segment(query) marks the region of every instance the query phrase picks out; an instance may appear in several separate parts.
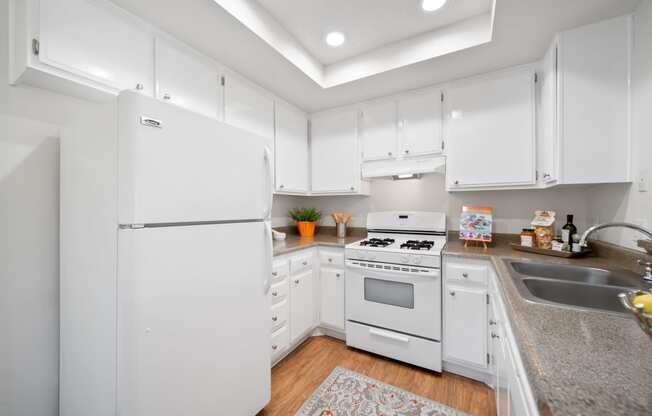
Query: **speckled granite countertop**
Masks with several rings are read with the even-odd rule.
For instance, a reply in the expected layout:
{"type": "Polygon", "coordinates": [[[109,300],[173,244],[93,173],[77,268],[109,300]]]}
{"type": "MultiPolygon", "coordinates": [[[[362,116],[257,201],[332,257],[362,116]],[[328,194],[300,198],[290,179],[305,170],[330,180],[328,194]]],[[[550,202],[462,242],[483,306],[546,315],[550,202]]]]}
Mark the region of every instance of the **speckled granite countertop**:
{"type": "Polygon", "coordinates": [[[343,247],[348,244],[366,238],[366,229],[354,228],[347,229],[347,237],[343,239],[338,238],[336,235],[335,227],[319,227],[313,238],[303,238],[296,234],[296,229],[293,227],[284,227],[282,228],[275,228],[276,230],[287,233],[286,240],[274,240],[273,251],[273,255],[276,256],[308,248],[319,245],[338,247],[343,247]]]}
{"type": "Polygon", "coordinates": [[[633,318],[595,311],[589,312],[525,301],[518,293],[504,259],[515,258],[569,264],[632,268],[629,257],[612,255],[579,259],[564,259],[514,251],[508,245],[508,241],[503,240],[486,250],[479,248],[466,248],[457,240],[450,239],[444,252],[447,256],[454,256],[487,259],[493,263],[523,362],[542,415],[652,415],[652,339],[643,333],[633,318]]]}

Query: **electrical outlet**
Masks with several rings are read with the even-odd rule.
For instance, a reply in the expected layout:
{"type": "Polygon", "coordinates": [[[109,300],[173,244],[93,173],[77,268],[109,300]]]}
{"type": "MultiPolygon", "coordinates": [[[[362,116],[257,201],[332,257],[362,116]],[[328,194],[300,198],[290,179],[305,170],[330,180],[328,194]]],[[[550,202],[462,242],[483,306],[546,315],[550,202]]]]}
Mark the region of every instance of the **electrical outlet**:
{"type": "Polygon", "coordinates": [[[643,170],[642,169],[639,173],[637,180],[638,187],[638,191],[641,192],[647,192],[648,184],[647,172],[643,170]]]}

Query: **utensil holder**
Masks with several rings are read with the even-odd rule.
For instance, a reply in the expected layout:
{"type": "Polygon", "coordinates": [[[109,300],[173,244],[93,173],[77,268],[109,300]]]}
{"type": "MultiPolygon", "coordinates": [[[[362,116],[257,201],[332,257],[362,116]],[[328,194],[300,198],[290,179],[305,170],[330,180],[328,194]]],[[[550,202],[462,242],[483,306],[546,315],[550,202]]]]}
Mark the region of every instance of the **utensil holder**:
{"type": "Polygon", "coordinates": [[[336,233],[338,238],[345,238],[346,236],[346,224],[344,223],[337,223],[336,226],[336,233]]]}

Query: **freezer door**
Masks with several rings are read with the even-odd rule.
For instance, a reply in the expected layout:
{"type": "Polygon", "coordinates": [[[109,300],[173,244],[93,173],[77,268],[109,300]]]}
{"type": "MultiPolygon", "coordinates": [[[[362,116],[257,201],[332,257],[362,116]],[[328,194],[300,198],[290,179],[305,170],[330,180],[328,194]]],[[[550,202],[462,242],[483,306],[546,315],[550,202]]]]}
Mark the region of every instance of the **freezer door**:
{"type": "Polygon", "coordinates": [[[118,122],[119,224],[142,224],[263,219],[269,215],[272,191],[271,141],[179,107],[132,92],[123,92],[118,99],[118,122]]]}
{"type": "Polygon", "coordinates": [[[160,416],[175,415],[211,416],[220,415],[250,416],[262,409],[270,399],[269,308],[267,297],[269,269],[271,263],[270,236],[264,222],[148,228],[119,231],[118,293],[117,297],[118,311],[118,414],[125,416],[155,415],[160,416]]]}

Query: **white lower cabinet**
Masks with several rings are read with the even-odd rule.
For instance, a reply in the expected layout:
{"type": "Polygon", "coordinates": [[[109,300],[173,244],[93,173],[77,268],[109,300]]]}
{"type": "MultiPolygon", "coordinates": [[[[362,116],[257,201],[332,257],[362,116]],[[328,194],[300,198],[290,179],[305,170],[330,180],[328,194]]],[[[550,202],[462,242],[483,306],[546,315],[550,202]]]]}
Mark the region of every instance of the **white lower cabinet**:
{"type": "Polygon", "coordinates": [[[344,272],[339,269],[331,269],[325,268],[321,270],[321,312],[320,310],[321,323],[327,326],[344,331],[345,320],[344,317],[344,272]]]}
{"type": "Polygon", "coordinates": [[[490,263],[486,261],[453,257],[444,257],[444,333],[442,341],[444,350],[444,370],[480,380],[493,386],[496,393],[497,416],[535,416],[539,414],[525,371],[503,302],[497,277],[490,263]]]}
{"type": "Polygon", "coordinates": [[[312,269],[297,275],[291,277],[290,288],[290,297],[291,301],[290,306],[290,323],[291,343],[298,340],[313,328],[315,320],[314,281],[312,269]]]}

